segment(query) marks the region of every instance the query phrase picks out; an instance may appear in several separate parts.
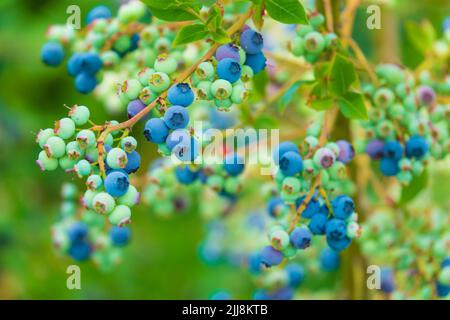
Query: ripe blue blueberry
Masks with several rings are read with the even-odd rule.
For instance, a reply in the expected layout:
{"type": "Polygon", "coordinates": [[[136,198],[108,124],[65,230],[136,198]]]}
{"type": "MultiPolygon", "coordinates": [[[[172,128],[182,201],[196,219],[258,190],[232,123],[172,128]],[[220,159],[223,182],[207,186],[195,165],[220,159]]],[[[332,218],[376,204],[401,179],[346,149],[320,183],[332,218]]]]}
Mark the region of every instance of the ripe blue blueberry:
{"type": "Polygon", "coordinates": [[[86,19],[86,23],[89,24],[95,20],[98,19],[108,19],[112,17],[112,14],[110,10],[107,6],[100,5],[93,8],[93,9],[88,12],[86,19]]]}
{"type": "Polygon", "coordinates": [[[199,153],[199,149],[200,149],[198,140],[194,137],[192,135],[188,141],[184,140],[175,145],[171,150],[172,154],[180,160],[184,162],[190,162],[194,161],[197,157],[199,153]]]}
{"type": "Polygon", "coordinates": [[[219,291],[213,294],[210,299],[213,300],[231,300],[232,297],[231,296],[229,292],[225,291],[221,290],[223,291],[219,291]]]}
{"type": "MultiPolygon", "coordinates": [[[[306,207],[303,211],[301,216],[304,218],[310,219],[311,218],[315,215],[321,212],[321,206],[319,202],[316,198],[312,197],[306,207]]],[[[305,198],[305,196],[302,196],[296,199],[296,209],[298,210],[305,198]]]]}
{"type": "Polygon", "coordinates": [[[393,176],[397,175],[400,171],[399,164],[398,160],[393,159],[391,158],[385,157],[381,159],[380,164],[380,170],[384,176],[393,176]]]}
{"type": "Polygon", "coordinates": [[[294,152],[299,153],[299,149],[295,143],[288,141],[286,141],[281,143],[273,149],[273,158],[276,165],[278,165],[280,157],[285,153],[289,151],[293,151],[294,152]]]}
{"type": "Polygon", "coordinates": [[[227,44],[225,44],[220,46],[217,50],[215,54],[216,59],[219,61],[224,60],[222,59],[228,58],[232,59],[237,62],[241,62],[240,61],[239,47],[231,43],[227,44]]]}
{"type": "Polygon", "coordinates": [[[187,165],[185,166],[184,165],[176,167],[175,171],[175,175],[178,181],[183,184],[188,185],[192,183],[196,180],[198,176],[196,171],[192,171],[187,165]]]}
{"type": "Polygon", "coordinates": [[[421,159],[428,151],[428,144],[424,138],[418,135],[416,135],[412,137],[406,142],[406,153],[407,157],[421,159]]]}
{"type": "Polygon", "coordinates": [[[335,143],[339,146],[339,150],[338,161],[339,161],[345,164],[349,162],[354,158],[355,154],[354,148],[353,147],[348,141],[344,140],[340,140],[335,143]]]}
{"type": "Polygon", "coordinates": [[[169,128],[174,130],[176,129],[180,129],[184,128],[188,125],[189,121],[189,115],[187,111],[184,107],[176,105],[173,105],[167,109],[164,115],[164,121],[169,128]]]}
{"type": "Polygon", "coordinates": [[[147,140],[151,142],[159,144],[164,142],[169,134],[169,130],[167,126],[163,120],[159,118],[152,118],[146,122],[144,131],[144,135],[147,140]]]}
{"type": "Polygon", "coordinates": [[[111,196],[115,197],[119,197],[125,194],[127,191],[129,187],[129,181],[128,176],[125,172],[117,170],[108,173],[105,179],[104,184],[106,192],[110,194],[111,196]]]}
{"type": "Polygon", "coordinates": [[[301,172],[302,172],[303,168],[302,157],[297,153],[292,151],[288,151],[281,156],[279,162],[279,167],[284,176],[293,176],[301,172]]]}
{"type": "Polygon", "coordinates": [[[109,234],[113,245],[117,247],[122,247],[128,244],[130,240],[131,236],[131,230],[127,227],[123,227],[113,226],[110,230],[109,234]]]}
{"type": "Polygon", "coordinates": [[[245,166],[244,163],[244,159],[240,156],[236,154],[231,154],[233,155],[230,155],[225,158],[225,162],[223,166],[224,169],[229,175],[234,176],[240,175],[243,171],[245,166]]]}
{"type": "Polygon", "coordinates": [[[400,160],[403,154],[403,148],[399,141],[395,140],[392,140],[385,143],[383,151],[384,156],[395,160],[400,160]]]}
{"type": "Polygon", "coordinates": [[[127,153],[127,161],[126,165],[124,169],[128,174],[134,173],[138,170],[140,166],[141,160],[140,154],[136,151],[131,151],[133,152],[127,153]]]}
{"type": "Polygon", "coordinates": [[[171,150],[177,145],[181,143],[189,143],[191,136],[187,130],[183,129],[176,129],[168,135],[166,141],[166,145],[169,150],[171,150]]]}
{"type": "Polygon", "coordinates": [[[278,265],[282,262],[283,258],[283,256],[281,252],[275,249],[271,246],[265,246],[259,253],[260,263],[267,267],[270,267],[278,265]]]}
{"type": "Polygon", "coordinates": [[[321,267],[324,271],[331,272],[335,271],[339,268],[340,262],[340,258],[339,254],[335,251],[331,249],[327,248],[326,248],[321,252],[320,257],[320,263],[321,267]]]}
{"type": "Polygon", "coordinates": [[[294,288],[299,286],[303,281],[305,276],[305,272],[302,266],[296,263],[291,263],[287,265],[286,265],[285,269],[288,275],[288,282],[289,286],[294,288]]]}
{"type": "Polygon", "coordinates": [[[322,214],[317,214],[313,216],[312,217],[308,225],[308,227],[312,234],[317,235],[323,235],[326,233],[327,217],[326,215],[322,214]]]}
{"type": "Polygon", "coordinates": [[[71,257],[75,260],[80,262],[85,261],[89,259],[92,251],[92,247],[91,246],[88,242],[84,241],[78,241],[80,242],[75,242],[71,244],[68,252],[71,257]]]}
{"type": "Polygon", "coordinates": [[[246,53],[251,54],[255,54],[260,53],[263,47],[263,38],[261,34],[251,29],[248,29],[243,32],[242,33],[240,37],[240,44],[246,53]]]}
{"type": "Polygon", "coordinates": [[[275,217],[277,217],[284,206],[284,202],[281,198],[277,197],[274,197],[270,199],[267,205],[267,210],[270,216],[275,217]]]}
{"type": "Polygon", "coordinates": [[[252,54],[247,54],[246,56],[245,65],[249,66],[253,71],[254,74],[257,74],[266,68],[266,59],[263,53],[259,52],[260,53],[252,54]]]}
{"type": "Polygon", "coordinates": [[[88,233],[88,228],[86,224],[81,222],[78,222],[70,226],[68,230],[68,236],[71,242],[75,242],[84,240],[87,237],[88,233]]]}
{"type": "Polygon", "coordinates": [[[167,97],[168,97],[169,102],[173,105],[179,105],[185,107],[186,107],[192,104],[194,100],[194,94],[191,88],[188,83],[180,83],[173,85],[168,91],[167,97]]]}
{"type": "Polygon", "coordinates": [[[380,274],[381,278],[381,290],[386,293],[392,293],[395,289],[394,275],[392,269],[387,267],[382,267],[381,270],[380,274]]]}
{"type": "Polygon", "coordinates": [[[334,215],[336,218],[344,220],[350,217],[351,214],[353,214],[355,207],[353,200],[349,197],[345,195],[341,195],[337,197],[332,201],[332,206],[334,215]]]}
{"type": "Polygon", "coordinates": [[[260,273],[262,271],[261,266],[261,261],[260,256],[258,252],[253,252],[255,253],[251,253],[248,257],[248,263],[249,269],[251,273],[256,274],[260,273]]]}
{"type": "Polygon", "coordinates": [[[239,80],[241,76],[241,68],[240,64],[233,59],[229,58],[225,58],[221,60],[220,60],[217,66],[216,73],[217,71],[217,76],[221,79],[227,80],[231,83],[233,83],[239,80]]]}
{"type": "Polygon", "coordinates": [[[89,93],[93,90],[94,90],[97,84],[97,81],[95,76],[90,74],[86,72],[82,72],[78,74],[77,75],[75,79],[75,87],[78,92],[85,94],[89,93]]]}
{"type": "Polygon", "coordinates": [[[384,148],[385,145],[383,141],[378,139],[377,139],[370,141],[367,145],[365,151],[372,159],[379,159],[383,156],[383,152],[384,148]]]}
{"type": "Polygon", "coordinates": [[[334,218],[334,219],[329,220],[326,225],[326,234],[328,238],[335,239],[339,240],[344,238],[346,235],[347,231],[346,224],[343,220],[334,218]]]}
{"type": "Polygon", "coordinates": [[[128,118],[132,118],[145,108],[146,106],[140,99],[136,99],[131,101],[130,101],[127,106],[127,112],[128,118]]]}
{"type": "Polygon", "coordinates": [[[64,58],[64,50],[62,46],[57,42],[48,42],[42,47],[41,52],[41,60],[46,64],[50,66],[56,66],[60,65],[64,58]]]}
{"type": "Polygon", "coordinates": [[[347,248],[351,243],[351,239],[346,236],[341,239],[338,239],[327,236],[327,243],[330,248],[337,252],[340,252],[347,248]]]}
{"type": "Polygon", "coordinates": [[[296,248],[301,249],[305,249],[309,247],[311,242],[311,237],[312,237],[311,233],[307,228],[303,227],[297,227],[291,232],[290,237],[290,241],[292,245],[296,248]]]}

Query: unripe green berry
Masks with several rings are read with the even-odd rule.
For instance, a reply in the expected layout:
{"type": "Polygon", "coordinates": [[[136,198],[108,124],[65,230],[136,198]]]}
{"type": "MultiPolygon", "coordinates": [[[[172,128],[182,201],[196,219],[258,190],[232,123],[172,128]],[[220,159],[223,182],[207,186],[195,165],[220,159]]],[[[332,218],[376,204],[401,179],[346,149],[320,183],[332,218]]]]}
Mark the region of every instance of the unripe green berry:
{"type": "Polygon", "coordinates": [[[39,145],[42,149],[49,138],[55,135],[54,130],[50,128],[46,128],[48,129],[40,129],[39,133],[37,134],[36,141],[39,145]]]}
{"type": "Polygon", "coordinates": [[[213,99],[212,93],[211,92],[211,88],[212,82],[206,80],[204,81],[200,81],[196,86],[196,96],[201,100],[209,100],[213,99]]]}
{"type": "Polygon", "coordinates": [[[56,135],[57,135],[63,139],[68,139],[72,137],[75,133],[75,124],[73,120],[69,118],[63,118],[55,122],[55,127],[54,131],[56,135]]]}
{"type": "Polygon", "coordinates": [[[124,95],[130,100],[134,100],[138,98],[141,91],[142,90],[142,86],[140,82],[136,79],[130,79],[125,81],[124,81],[121,87],[121,90],[124,95]]]}
{"type": "Polygon", "coordinates": [[[80,178],[89,175],[91,172],[91,165],[88,161],[83,159],[78,162],[77,163],[74,167],[74,169],[77,174],[80,178]]]}
{"type": "Polygon", "coordinates": [[[241,67],[241,80],[245,82],[246,82],[252,79],[254,75],[253,69],[250,67],[246,65],[245,65],[241,67]]]}
{"type": "Polygon", "coordinates": [[[119,205],[114,208],[114,209],[109,216],[109,221],[114,225],[118,226],[122,226],[131,222],[131,211],[129,207],[124,205],[119,205]]]}
{"type": "Polygon", "coordinates": [[[154,73],[153,73],[149,81],[149,86],[151,90],[157,93],[159,93],[165,91],[170,85],[170,79],[168,75],[166,73],[162,72],[156,72],[154,73]]]}
{"type": "Polygon", "coordinates": [[[112,148],[108,153],[107,158],[106,156],[106,161],[109,167],[113,169],[121,169],[125,168],[127,161],[128,161],[127,156],[125,151],[119,148],[112,148]]]}
{"type": "Polygon", "coordinates": [[[48,157],[57,158],[59,158],[65,155],[66,148],[66,144],[62,138],[55,136],[51,136],[53,137],[48,138],[43,148],[46,153],[48,157]]]}
{"type": "Polygon", "coordinates": [[[212,81],[214,78],[215,70],[214,72],[214,67],[211,62],[202,62],[198,67],[195,72],[196,77],[200,80],[205,80],[212,81]]]}
{"type": "Polygon", "coordinates": [[[230,97],[232,92],[232,84],[226,80],[222,79],[218,79],[213,82],[211,86],[211,92],[214,97],[219,100],[224,100],[230,97]]]}
{"type": "Polygon", "coordinates": [[[36,160],[36,162],[42,171],[51,171],[55,170],[58,166],[58,160],[54,158],[48,157],[47,153],[45,151],[41,151],[38,156],[38,160],[36,160]]]}
{"type": "Polygon", "coordinates": [[[137,190],[133,185],[130,185],[126,193],[122,196],[117,199],[117,203],[123,205],[125,205],[129,207],[133,207],[135,205],[139,203],[140,198],[140,194],[137,190]]]}
{"type": "Polygon", "coordinates": [[[75,105],[70,109],[69,114],[68,114],[75,124],[77,126],[81,126],[86,124],[89,120],[90,116],[90,112],[88,108],[87,107],[82,105],[82,106],[75,105]]]}
{"type": "Polygon", "coordinates": [[[249,95],[249,91],[242,85],[234,85],[233,88],[231,97],[231,101],[234,103],[239,104],[246,100],[247,99],[249,95]]]}
{"type": "Polygon", "coordinates": [[[107,193],[105,192],[99,192],[93,199],[93,208],[97,213],[104,214],[108,214],[112,212],[115,206],[115,201],[113,197],[107,193]]]}
{"type": "Polygon", "coordinates": [[[76,141],[78,142],[79,146],[82,150],[92,147],[96,145],[96,137],[93,131],[86,129],[84,129],[79,132],[76,137],[76,141]]]}
{"type": "Polygon", "coordinates": [[[229,99],[224,99],[218,100],[220,99],[215,99],[214,102],[218,110],[227,110],[231,107],[233,103],[231,99],[227,98],[229,99]]]}
{"type": "Polygon", "coordinates": [[[319,32],[314,31],[307,34],[304,39],[304,49],[308,52],[314,54],[318,54],[322,52],[325,47],[325,41],[323,37],[319,32]]]}
{"type": "Polygon", "coordinates": [[[93,208],[93,200],[97,193],[98,192],[94,191],[87,189],[89,190],[86,190],[83,196],[82,201],[83,204],[86,208],[91,209],[93,208]]]}
{"type": "Polygon", "coordinates": [[[175,58],[166,54],[162,54],[157,57],[157,58],[154,65],[154,69],[158,72],[162,72],[167,74],[169,75],[173,73],[177,70],[177,62],[175,58]]]}
{"type": "Polygon", "coordinates": [[[129,136],[124,138],[120,141],[120,145],[122,149],[129,153],[133,152],[136,148],[137,146],[137,142],[135,138],[131,136],[129,136]]]}
{"type": "Polygon", "coordinates": [[[102,188],[103,186],[103,178],[102,180],[101,176],[97,175],[93,174],[95,175],[91,175],[87,178],[86,183],[87,188],[94,191],[94,190],[98,190],[102,188]]]}
{"type": "Polygon", "coordinates": [[[286,231],[282,230],[277,230],[273,232],[271,232],[269,236],[272,247],[273,247],[278,250],[282,250],[289,246],[290,240],[289,235],[286,231]]]}

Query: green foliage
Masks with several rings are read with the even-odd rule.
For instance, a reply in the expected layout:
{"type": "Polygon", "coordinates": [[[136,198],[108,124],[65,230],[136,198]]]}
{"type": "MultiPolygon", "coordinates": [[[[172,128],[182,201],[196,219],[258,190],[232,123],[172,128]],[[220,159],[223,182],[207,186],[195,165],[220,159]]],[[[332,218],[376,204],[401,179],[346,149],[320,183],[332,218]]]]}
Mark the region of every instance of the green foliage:
{"type": "Polygon", "coordinates": [[[404,205],[411,201],[421,193],[424,189],[426,189],[428,182],[428,171],[424,171],[421,175],[414,178],[409,185],[403,187],[402,190],[400,199],[399,204],[404,205]]]}
{"type": "Polygon", "coordinates": [[[199,40],[200,40],[204,38],[208,35],[208,31],[203,24],[195,24],[193,25],[189,25],[182,28],[181,28],[173,42],[174,47],[175,46],[185,44],[199,40]]]}
{"type": "Polygon", "coordinates": [[[299,0],[266,0],[265,4],[268,14],[274,19],[280,22],[288,24],[307,24],[308,21],[305,10],[303,6],[299,0]]]}
{"type": "Polygon", "coordinates": [[[424,21],[419,24],[411,21],[405,22],[405,27],[407,36],[416,49],[424,55],[428,51],[432,48],[433,44],[436,39],[436,33],[432,25],[429,21],[424,21]]]}

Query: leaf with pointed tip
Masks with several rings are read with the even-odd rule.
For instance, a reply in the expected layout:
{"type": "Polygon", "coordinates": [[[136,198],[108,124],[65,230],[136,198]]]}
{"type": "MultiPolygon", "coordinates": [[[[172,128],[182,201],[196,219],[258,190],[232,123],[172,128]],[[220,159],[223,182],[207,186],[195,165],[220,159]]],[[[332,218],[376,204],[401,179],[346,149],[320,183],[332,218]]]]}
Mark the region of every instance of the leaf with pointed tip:
{"type": "Polygon", "coordinates": [[[174,47],[175,46],[185,44],[200,40],[205,38],[208,36],[208,32],[204,25],[200,24],[194,24],[192,25],[184,26],[177,34],[173,42],[174,47]]]}
{"type": "Polygon", "coordinates": [[[303,6],[299,0],[266,0],[266,9],[269,15],[274,19],[280,22],[288,24],[308,24],[308,21],[305,10],[303,6]]]}

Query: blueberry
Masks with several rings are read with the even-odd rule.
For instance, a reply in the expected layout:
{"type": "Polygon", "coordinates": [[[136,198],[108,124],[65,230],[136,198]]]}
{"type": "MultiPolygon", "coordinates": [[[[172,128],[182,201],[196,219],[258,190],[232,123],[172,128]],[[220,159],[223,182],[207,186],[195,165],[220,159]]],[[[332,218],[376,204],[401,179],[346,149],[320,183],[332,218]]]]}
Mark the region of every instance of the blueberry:
{"type": "Polygon", "coordinates": [[[67,63],[67,67],[68,73],[72,76],[76,76],[81,71],[83,62],[83,54],[81,53],[74,53],[69,59],[67,63]]]}
{"type": "Polygon", "coordinates": [[[407,157],[411,158],[415,158],[419,159],[423,158],[428,151],[428,144],[425,139],[421,136],[416,135],[412,137],[406,142],[406,153],[407,157]]]}
{"type": "Polygon", "coordinates": [[[56,66],[60,65],[64,58],[64,50],[62,46],[57,42],[48,42],[42,47],[41,52],[41,60],[46,64],[50,66],[56,66]]]}
{"type": "Polygon", "coordinates": [[[436,281],[435,285],[436,289],[436,292],[439,297],[443,298],[448,297],[446,296],[450,294],[450,286],[444,285],[436,281]]]}
{"type": "Polygon", "coordinates": [[[77,222],[70,227],[68,231],[68,236],[71,242],[77,242],[83,240],[87,237],[88,233],[88,228],[86,224],[81,222],[77,222]]]}
{"type": "Polygon", "coordinates": [[[340,263],[340,258],[339,254],[335,251],[331,249],[327,248],[326,248],[321,252],[320,257],[320,264],[321,268],[325,271],[330,272],[336,271],[339,267],[340,263]]]}
{"type": "Polygon", "coordinates": [[[86,19],[86,23],[89,24],[95,20],[98,19],[108,19],[112,17],[112,14],[110,10],[107,6],[99,5],[90,10],[87,15],[86,19]]]}
{"type": "Polygon", "coordinates": [[[113,171],[111,171],[106,177],[104,183],[105,188],[108,193],[112,196],[115,197],[119,197],[125,194],[127,191],[129,187],[129,181],[128,176],[125,172],[117,170],[113,171]]]}
{"type": "Polygon", "coordinates": [[[180,83],[173,85],[168,91],[167,97],[168,97],[169,102],[173,105],[179,105],[185,107],[186,107],[192,104],[194,100],[194,94],[191,88],[188,83],[180,83]]]}
{"type": "Polygon", "coordinates": [[[256,274],[260,273],[262,271],[261,266],[261,261],[259,253],[253,253],[248,256],[248,263],[249,269],[251,273],[256,274]]]}
{"type": "Polygon", "coordinates": [[[254,74],[257,74],[266,68],[266,59],[263,53],[261,52],[260,52],[256,54],[247,54],[246,56],[245,65],[249,66],[253,71],[254,74]]]}
{"type": "Polygon", "coordinates": [[[355,154],[354,148],[353,147],[348,141],[344,140],[340,140],[335,143],[339,146],[339,152],[338,161],[339,161],[345,164],[349,162],[354,158],[355,154]]]}
{"type": "MultiPolygon", "coordinates": [[[[312,218],[315,214],[320,213],[321,207],[320,203],[315,197],[311,198],[308,204],[301,214],[302,217],[308,219],[312,218]]],[[[296,199],[296,209],[298,210],[305,198],[305,196],[303,196],[296,199]]]]}
{"type": "Polygon", "coordinates": [[[233,83],[240,79],[242,70],[240,64],[234,60],[230,58],[224,58],[217,64],[217,68],[216,70],[218,78],[226,80],[230,82],[231,83],[233,83]]]}
{"type": "Polygon", "coordinates": [[[177,166],[175,170],[175,175],[177,179],[180,183],[188,185],[194,182],[197,178],[197,172],[193,171],[188,167],[190,166],[177,166]]]}
{"type": "Polygon", "coordinates": [[[394,275],[392,269],[387,267],[382,267],[381,270],[380,274],[381,278],[381,290],[386,293],[391,293],[395,290],[394,275]]]}
{"type": "Polygon", "coordinates": [[[224,169],[229,175],[234,176],[240,175],[244,170],[245,166],[244,165],[244,159],[240,156],[236,154],[231,154],[233,155],[229,155],[225,158],[225,162],[223,166],[224,169]]]}
{"type": "Polygon", "coordinates": [[[220,61],[226,58],[230,58],[237,62],[241,62],[240,61],[239,47],[231,43],[227,44],[225,44],[220,46],[217,50],[215,54],[216,60],[220,61]]]}
{"type": "Polygon", "coordinates": [[[441,269],[445,268],[446,267],[450,266],[450,257],[448,257],[444,259],[441,264],[441,269]]]}
{"type": "Polygon", "coordinates": [[[144,135],[148,141],[159,144],[164,142],[169,134],[169,130],[167,126],[163,120],[159,118],[152,118],[146,122],[144,131],[144,135]]]}
{"type": "Polygon", "coordinates": [[[97,73],[102,67],[103,63],[100,57],[95,53],[88,52],[83,54],[82,59],[81,71],[87,72],[89,74],[93,75],[97,73]]]}
{"type": "Polygon", "coordinates": [[[280,164],[279,163],[279,160],[282,155],[289,151],[293,151],[294,152],[299,153],[299,149],[295,143],[288,141],[286,141],[281,143],[276,147],[274,148],[273,153],[273,158],[276,165],[280,164]]]}
{"type": "Polygon", "coordinates": [[[259,255],[261,263],[267,267],[270,267],[278,265],[282,262],[283,258],[283,256],[281,252],[275,249],[271,246],[265,246],[259,253],[259,255]]]}
{"type": "Polygon", "coordinates": [[[340,252],[347,248],[351,243],[351,239],[346,236],[341,239],[332,238],[327,236],[327,243],[330,248],[337,252],[340,252]]]}
{"type": "Polygon", "coordinates": [[[303,267],[300,265],[295,263],[291,263],[287,265],[286,265],[285,269],[288,275],[288,280],[289,286],[294,288],[297,287],[303,282],[305,274],[303,267]]]}
{"type": "Polygon", "coordinates": [[[334,219],[329,220],[326,225],[326,232],[327,238],[339,240],[344,238],[346,235],[346,225],[344,221],[343,220],[334,218],[334,219]]]}
{"type": "Polygon", "coordinates": [[[218,291],[212,295],[210,299],[213,300],[231,300],[231,296],[229,292],[225,291],[218,291]]]}
{"type": "Polygon", "coordinates": [[[194,161],[197,157],[199,153],[199,143],[197,139],[194,137],[192,135],[188,141],[183,141],[175,145],[171,150],[173,155],[174,155],[180,160],[184,162],[190,162],[194,161]]]}
{"type": "Polygon", "coordinates": [[[261,34],[251,29],[248,29],[243,32],[242,33],[240,37],[240,44],[246,53],[251,54],[255,54],[260,53],[263,47],[263,38],[261,34]]]}
{"type": "Polygon", "coordinates": [[[383,155],[384,146],[384,142],[382,140],[376,139],[371,141],[367,144],[365,151],[372,159],[380,159],[383,155]]]}
{"type": "Polygon", "coordinates": [[[124,169],[128,174],[135,173],[140,167],[141,159],[140,155],[137,151],[133,151],[129,153],[127,153],[127,161],[126,165],[124,169]]]}
{"type": "Polygon", "coordinates": [[[424,105],[431,105],[435,102],[436,98],[436,94],[434,90],[431,87],[427,86],[420,86],[417,90],[417,96],[420,102],[424,105]]]}
{"type": "Polygon", "coordinates": [[[312,234],[317,235],[323,235],[326,233],[327,217],[326,215],[320,214],[315,214],[311,219],[308,225],[308,227],[312,234]]]}
{"type": "Polygon", "coordinates": [[[311,233],[307,228],[303,227],[297,227],[291,232],[290,237],[290,241],[292,245],[296,248],[301,249],[305,249],[309,247],[310,246],[311,238],[311,233]]]}
{"type": "Polygon", "coordinates": [[[166,143],[168,149],[171,150],[177,145],[180,143],[188,143],[191,138],[191,136],[187,130],[181,129],[176,129],[167,136],[166,143]]]}
{"type": "Polygon", "coordinates": [[[399,141],[395,140],[392,140],[385,143],[383,151],[384,156],[395,160],[400,160],[403,154],[403,148],[399,141]]]}
{"type": "Polygon", "coordinates": [[[135,100],[130,101],[127,106],[127,114],[129,119],[135,116],[147,106],[139,99],[135,99],[135,100]]]}
{"type": "Polygon", "coordinates": [[[281,208],[284,206],[284,202],[281,198],[277,197],[274,197],[270,199],[267,205],[267,210],[270,216],[275,217],[279,215],[280,213],[281,208]]]}
{"type": "Polygon", "coordinates": [[[72,243],[70,247],[68,252],[71,257],[75,260],[80,262],[88,260],[90,256],[92,251],[92,247],[91,246],[88,242],[84,241],[78,241],[80,242],[76,242],[72,243]]]}
{"type": "Polygon", "coordinates": [[[353,200],[349,197],[345,195],[343,195],[336,197],[332,202],[332,206],[334,215],[336,218],[344,220],[348,218],[353,214],[355,207],[353,200]]]}
{"type": "Polygon", "coordinates": [[[270,293],[269,296],[271,300],[290,300],[292,299],[294,294],[294,290],[291,288],[287,286],[285,286],[275,291],[270,293]]]}
{"type": "Polygon", "coordinates": [[[164,115],[164,121],[169,128],[174,130],[176,129],[180,129],[184,128],[188,125],[189,121],[189,115],[187,111],[184,107],[176,105],[173,105],[167,109],[164,115]]]}
{"type": "Polygon", "coordinates": [[[121,247],[126,245],[129,243],[131,236],[131,230],[127,227],[122,227],[114,226],[110,229],[109,234],[113,245],[117,247],[121,247]]]}
{"type": "Polygon", "coordinates": [[[381,159],[380,164],[380,170],[384,176],[394,176],[398,174],[400,172],[399,163],[398,161],[391,158],[390,158],[385,157],[381,159]]]}
{"type": "Polygon", "coordinates": [[[302,157],[297,153],[292,151],[288,151],[281,156],[279,162],[279,167],[284,176],[293,176],[301,172],[302,172],[303,168],[302,157]]]}
{"type": "Polygon", "coordinates": [[[78,74],[77,75],[75,79],[75,87],[78,92],[86,94],[89,93],[94,90],[97,84],[97,82],[96,77],[86,72],[82,72],[78,74]]]}

